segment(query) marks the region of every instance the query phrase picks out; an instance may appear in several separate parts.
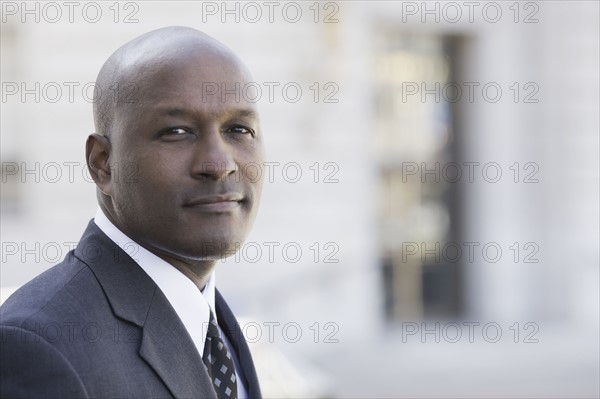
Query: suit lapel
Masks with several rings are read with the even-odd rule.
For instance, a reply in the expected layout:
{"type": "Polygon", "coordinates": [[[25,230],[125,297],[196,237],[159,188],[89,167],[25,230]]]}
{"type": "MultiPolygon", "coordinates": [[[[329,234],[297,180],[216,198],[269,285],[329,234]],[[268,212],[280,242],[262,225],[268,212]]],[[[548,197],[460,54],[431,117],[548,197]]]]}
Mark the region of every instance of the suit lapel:
{"type": "Polygon", "coordinates": [[[155,296],[151,303],[146,322],[143,328],[142,343],[140,349],[140,354],[153,368],[177,398],[217,398],[201,357],[183,325],[170,305],[165,307],[166,299],[161,291],[157,289],[155,296]]]}
{"type": "Polygon", "coordinates": [[[142,340],[139,351],[140,355],[155,371],[176,398],[204,397],[217,399],[200,355],[187,331],[174,310],[162,292],[150,277],[120,248],[105,235],[91,220],[75,250],[75,255],[89,266],[102,287],[115,315],[142,328],[142,340]]]}
{"type": "Polygon", "coordinates": [[[248,388],[248,397],[253,399],[262,397],[258,380],[250,351],[242,331],[231,310],[218,290],[215,290],[215,298],[217,317],[221,328],[234,348],[239,362],[245,383],[248,388]]]}

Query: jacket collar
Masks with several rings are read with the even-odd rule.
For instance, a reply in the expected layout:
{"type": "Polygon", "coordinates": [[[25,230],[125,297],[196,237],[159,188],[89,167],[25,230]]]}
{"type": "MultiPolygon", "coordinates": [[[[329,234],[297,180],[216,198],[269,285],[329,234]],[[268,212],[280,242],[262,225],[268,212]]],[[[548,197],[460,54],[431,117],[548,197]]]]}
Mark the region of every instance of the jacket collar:
{"type": "Polygon", "coordinates": [[[216,398],[212,385],[200,355],[196,349],[192,340],[176,313],[162,292],[148,275],[137,265],[133,259],[106,236],[91,220],[75,250],[75,256],[88,265],[96,277],[106,295],[115,316],[134,324],[142,328],[142,340],[139,352],[141,357],[154,369],[175,397],[208,397],[216,398]]]}

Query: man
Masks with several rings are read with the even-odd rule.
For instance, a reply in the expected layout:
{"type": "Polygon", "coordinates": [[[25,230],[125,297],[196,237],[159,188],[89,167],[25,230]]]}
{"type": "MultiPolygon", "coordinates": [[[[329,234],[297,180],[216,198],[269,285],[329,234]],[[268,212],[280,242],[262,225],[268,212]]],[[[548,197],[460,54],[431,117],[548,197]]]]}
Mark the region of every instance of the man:
{"type": "Polygon", "coordinates": [[[254,220],[262,188],[262,179],[246,164],[261,165],[264,160],[263,141],[255,106],[238,93],[251,79],[248,70],[228,48],[211,37],[190,28],[172,27],[149,32],[124,45],[111,55],[98,75],[94,116],[97,132],[87,138],[86,155],[89,171],[97,186],[98,212],[85,231],[76,249],[70,252],[63,261],[22,287],[2,305],[0,316],[2,339],[0,374],[0,397],[203,398],[253,398],[262,396],[249,349],[230,309],[214,286],[214,269],[218,260],[234,253],[246,236],[254,220]]]}

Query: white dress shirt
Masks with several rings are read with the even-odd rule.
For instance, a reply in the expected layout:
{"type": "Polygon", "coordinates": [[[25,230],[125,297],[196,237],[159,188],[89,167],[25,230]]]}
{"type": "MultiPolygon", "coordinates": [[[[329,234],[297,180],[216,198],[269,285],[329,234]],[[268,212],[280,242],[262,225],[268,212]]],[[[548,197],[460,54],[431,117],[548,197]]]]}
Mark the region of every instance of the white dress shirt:
{"type": "MultiPolygon", "coordinates": [[[[215,308],[215,274],[214,269],[207,283],[202,291],[186,276],[173,266],[132,240],[116,227],[106,216],[99,207],[93,222],[117,245],[127,253],[152,279],[163,293],[174,309],[191,337],[196,348],[202,358],[211,309],[218,324],[215,308]]],[[[237,380],[238,399],[247,399],[247,391],[241,378],[239,362],[231,344],[219,326],[220,333],[232,356],[237,380]]]]}

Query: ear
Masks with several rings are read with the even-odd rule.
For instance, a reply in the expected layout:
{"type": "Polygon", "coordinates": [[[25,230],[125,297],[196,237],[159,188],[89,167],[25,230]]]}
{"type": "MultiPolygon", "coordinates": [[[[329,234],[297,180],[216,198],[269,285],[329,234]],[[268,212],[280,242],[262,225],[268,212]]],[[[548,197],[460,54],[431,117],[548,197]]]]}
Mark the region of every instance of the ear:
{"type": "Polygon", "coordinates": [[[88,136],[86,143],[86,156],[87,166],[91,176],[100,191],[109,197],[111,193],[111,171],[109,163],[109,158],[111,151],[111,144],[108,137],[94,133],[88,136]]]}

